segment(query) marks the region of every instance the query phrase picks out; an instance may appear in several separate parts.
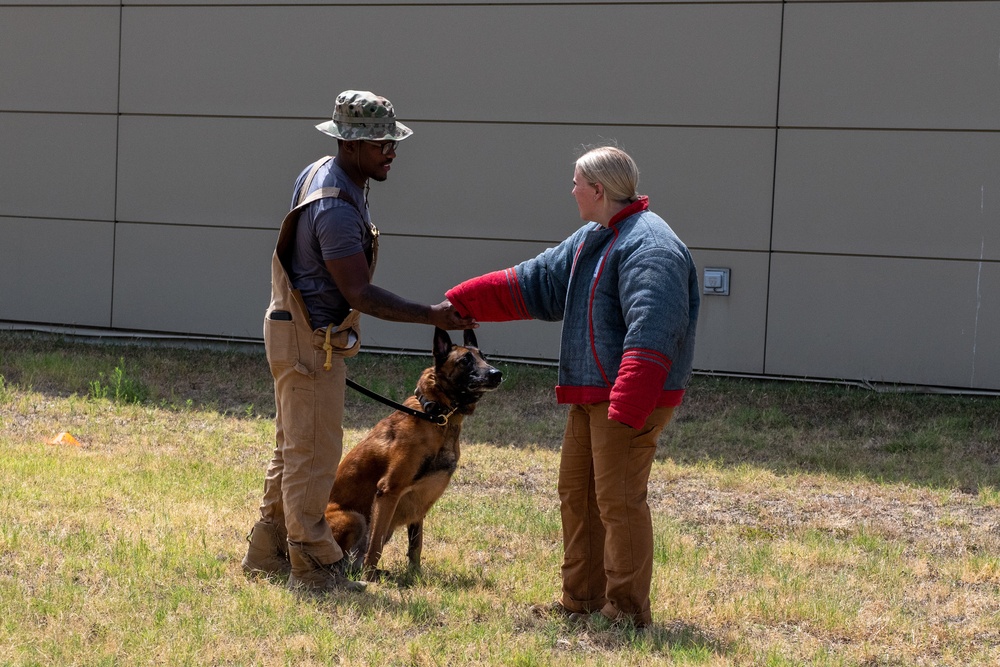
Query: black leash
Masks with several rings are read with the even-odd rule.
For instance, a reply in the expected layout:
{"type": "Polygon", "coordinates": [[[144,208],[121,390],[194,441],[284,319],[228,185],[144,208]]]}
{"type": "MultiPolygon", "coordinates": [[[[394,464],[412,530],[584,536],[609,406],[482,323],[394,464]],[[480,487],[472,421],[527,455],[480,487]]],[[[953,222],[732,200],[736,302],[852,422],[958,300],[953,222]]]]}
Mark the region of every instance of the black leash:
{"type": "Polygon", "coordinates": [[[448,421],[448,416],[443,414],[432,415],[426,412],[418,411],[384,397],[368,389],[348,378],[346,381],[346,385],[370,398],[371,398],[397,410],[438,425],[445,425],[448,421]]]}

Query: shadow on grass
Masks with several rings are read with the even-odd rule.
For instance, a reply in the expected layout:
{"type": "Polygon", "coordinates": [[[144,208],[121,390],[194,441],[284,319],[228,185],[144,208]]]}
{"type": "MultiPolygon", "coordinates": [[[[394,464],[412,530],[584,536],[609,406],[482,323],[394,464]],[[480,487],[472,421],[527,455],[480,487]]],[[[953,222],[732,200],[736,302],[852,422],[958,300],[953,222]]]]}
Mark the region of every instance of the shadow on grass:
{"type": "Polygon", "coordinates": [[[730,652],[730,645],[714,637],[697,626],[680,621],[675,621],[662,626],[654,622],[649,631],[648,637],[655,648],[679,649],[684,654],[700,654],[707,658],[711,654],[722,655],[730,652]]]}
{"type": "Polygon", "coordinates": [[[657,654],[671,654],[679,658],[683,656],[687,660],[707,660],[714,655],[725,655],[731,651],[730,645],[716,638],[698,626],[681,621],[662,623],[655,622],[645,629],[637,629],[629,624],[619,625],[612,625],[605,630],[591,634],[592,642],[609,650],[616,650],[640,643],[648,644],[650,652],[657,654]]]}
{"type": "MultiPolygon", "coordinates": [[[[653,655],[670,655],[676,658],[700,663],[732,652],[732,645],[697,626],[680,620],[656,622],[645,628],[638,628],[630,623],[580,623],[561,618],[542,619],[535,616],[524,606],[510,609],[510,621],[520,632],[529,632],[542,626],[556,625],[560,631],[557,636],[567,638],[589,651],[595,648],[610,652],[637,650],[653,655]]],[[[395,582],[390,578],[382,579],[377,587],[371,587],[363,594],[341,592],[315,595],[302,592],[297,594],[334,614],[342,613],[344,603],[351,605],[362,615],[375,617],[387,613],[395,617],[409,617],[415,624],[442,625],[441,604],[436,595],[426,596],[417,588],[426,586],[428,591],[436,591],[448,587],[434,576],[427,580],[389,588],[395,582]]]]}
{"type": "Polygon", "coordinates": [[[690,662],[700,664],[710,661],[712,657],[726,655],[732,651],[731,644],[721,640],[697,626],[683,621],[654,622],[645,628],[638,628],[631,622],[609,622],[596,615],[585,621],[575,621],[562,617],[539,618],[527,612],[525,622],[520,626],[525,630],[542,625],[556,625],[560,631],[558,635],[570,648],[575,643],[589,651],[595,648],[610,652],[633,650],[654,655],[669,655],[679,662],[690,662]]]}
{"type": "Polygon", "coordinates": [[[120,341],[113,343],[95,343],[60,336],[0,331],[0,374],[7,386],[15,386],[57,397],[79,396],[114,400],[118,389],[127,388],[123,395],[122,402],[137,402],[169,410],[209,410],[240,417],[274,417],[273,387],[262,346],[226,345],[193,348],[157,346],[141,341],[120,341]]]}
{"type": "Polygon", "coordinates": [[[862,477],[881,482],[904,482],[971,493],[1000,488],[1000,405],[998,397],[874,391],[852,386],[696,377],[674,421],[662,434],[656,456],[683,464],[707,462],[723,466],[757,466],[783,475],[805,472],[833,474],[847,479],[862,477]]]}
{"type": "MultiPolygon", "coordinates": [[[[491,590],[496,587],[495,581],[489,577],[466,571],[447,570],[437,566],[423,566],[417,570],[411,569],[404,564],[379,571],[379,575],[376,581],[381,586],[388,586],[400,589],[411,589],[421,587],[426,587],[442,590],[451,590],[458,591],[482,589],[491,590]]],[[[356,571],[352,576],[357,576],[356,571]]]]}
{"type": "MultiPolygon", "coordinates": [[[[810,472],[962,490],[971,493],[1000,489],[1000,400],[994,397],[880,393],[856,387],[696,376],[674,420],[661,435],[657,458],[680,463],[762,467],[779,474],[810,472]]],[[[240,418],[274,418],[273,384],[261,344],[187,348],[123,342],[98,344],[57,336],[0,331],[0,392],[16,386],[55,396],[92,396],[96,385],[114,397],[114,381],[124,382],[147,404],[170,410],[210,410],[240,418]]],[[[462,439],[466,442],[535,449],[559,450],[567,409],[554,401],[555,368],[500,363],[506,380],[499,390],[486,397],[464,424],[462,439]]],[[[431,363],[430,354],[411,356],[363,353],[347,361],[349,377],[398,402],[410,395],[422,369],[431,363]]],[[[356,392],[347,391],[344,428],[367,430],[392,409],[356,392]]]]}

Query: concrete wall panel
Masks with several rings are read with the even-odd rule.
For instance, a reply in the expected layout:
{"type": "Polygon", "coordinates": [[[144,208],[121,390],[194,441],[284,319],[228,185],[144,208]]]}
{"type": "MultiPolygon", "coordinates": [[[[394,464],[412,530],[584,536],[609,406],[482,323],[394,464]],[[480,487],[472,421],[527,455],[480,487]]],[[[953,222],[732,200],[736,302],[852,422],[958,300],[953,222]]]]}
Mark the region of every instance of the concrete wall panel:
{"type": "Polygon", "coordinates": [[[0,215],[76,219],[115,220],[115,148],[117,121],[114,115],[93,115],[0,113],[0,146],[3,152],[0,169],[0,215]]]}
{"type": "Polygon", "coordinates": [[[390,231],[427,235],[534,240],[560,242],[582,223],[571,195],[573,164],[585,146],[614,142],[632,154],[641,171],[639,190],[650,197],[651,208],[663,217],[689,246],[766,250],[769,244],[774,131],[745,129],[661,128],[453,124],[417,123],[414,136],[404,142],[398,152],[398,169],[372,190],[372,210],[390,231]]]}
{"type": "Polygon", "coordinates": [[[385,21],[385,8],[371,6],[249,7],[126,7],[123,12],[121,106],[124,113],[313,117],[329,116],[337,90],[360,85],[390,97],[403,119],[654,124],[773,125],[776,113],[780,4],[741,5],[394,6],[392,21],[385,21]],[[368,32],[377,24],[379,35],[375,53],[342,36],[368,32]],[[627,45],[627,62],[622,61],[622,45],[627,45]]]}
{"type": "MultiPolygon", "coordinates": [[[[123,4],[118,0],[60,0],[58,5],[59,7],[98,6],[110,6],[118,8],[123,4]]],[[[52,0],[5,0],[5,6],[24,6],[33,7],[44,6],[49,7],[53,6],[52,0]]]]}
{"type": "Polygon", "coordinates": [[[800,376],[1000,389],[996,358],[1000,331],[996,300],[987,297],[1000,286],[1000,267],[995,263],[787,254],[776,253],[772,258],[765,372],[800,376]]]}
{"type": "Polygon", "coordinates": [[[997,27],[1000,23],[1000,3],[994,2],[821,2],[788,4],[785,10],[782,52],[780,124],[784,126],[808,126],[876,128],[1000,129],[1000,88],[997,84],[998,66],[997,27]]]}
{"type": "Polygon", "coordinates": [[[277,229],[290,204],[295,177],[308,162],[324,155],[324,151],[336,152],[336,142],[313,129],[308,122],[275,119],[211,118],[122,116],[118,175],[118,216],[123,221],[191,225],[203,225],[277,229]]]}
{"type": "Polygon", "coordinates": [[[758,374],[764,372],[764,347],[766,327],[768,275],[768,252],[728,252],[709,250],[693,250],[692,254],[699,271],[699,284],[703,283],[704,269],[710,267],[730,269],[730,296],[702,294],[695,353],[695,368],[699,370],[758,374]]]}
{"type": "Polygon", "coordinates": [[[117,110],[118,56],[120,13],[119,7],[19,7],[5,6],[0,9],[0,111],[24,111],[113,113],[117,110]]]}
{"type": "MultiPolygon", "coordinates": [[[[263,5],[304,5],[313,4],[308,0],[125,0],[122,4],[126,6],[145,6],[154,5],[161,6],[184,5],[238,5],[242,6],[263,5]]],[[[443,6],[466,5],[579,5],[581,0],[510,0],[499,2],[495,0],[435,0],[430,4],[443,6]]],[[[358,0],[327,0],[322,4],[330,6],[356,5],[358,0]]],[[[368,0],[367,5],[399,5],[398,0],[368,0]]],[[[618,4],[634,4],[634,0],[607,0],[601,4],[613,5],[618,4]]],[[[696,2],[715,3],[727,0],[685,0],[685,2],[696,2]]],[[[20,0],[18,4],[32,4],[44,0],[20,0]]],[[[744,0],[748,2],[769,2],[774,0],[744,0]]],[[[84,0],[74,0],[80,3],[84,0]]],[[[677,4],[668,2],[662,4],[677,4]]]]}
{"type": "MultiPolygon", "coordinates": [[[[573,162],[586,145],[614,142],[632,153],[641,168],[640,191],[649,195],[653,206],[690,245],[765,250],[769,244],[774,130],[565,126],[453,123],[413,123],[415,134],[400,145],[389,180],[373,185],[370,197],[374,221],[387,233],[493,239],[560,241],[581,224],[571,195],[573,162]]],[[[121,220],[173,224],[199,224],[276,229],[289,205],[294,178],[309,161],[336,150],[335,140],[314,130],[312,121],[298,120],[126,116],[122,118],[118,186],[118,215],[121,220]]]]}
{"type": "Polygon", "coordinates": [[[0,263],[0,309],[3,319],[71,326],[109,327],[111,323],[113,254],[114,250],[114,224],[107,222],[8,218],[0,217],[0,236],[3,240],[2,247],[14,250],[2,253],[3,259],[0,263]]]}
{"type": "Polygon", "coordinates": [[[779,135],[775,201],[773,249],[787,251],[972,259],[1000,259],[1000,138],[1000,133],[883,132],[782,130],[779,135]]]}
{"type": "Polygon", "coordinates": [[[276,238],[272,231],[160,225],[146,225],[119,223],[117,229],[114,282],[115,307],[112,325],[117,328],[149,331],[230,336],[262,339],[262,316],[269,302],[270,282],[269,263],[276,238]]]}

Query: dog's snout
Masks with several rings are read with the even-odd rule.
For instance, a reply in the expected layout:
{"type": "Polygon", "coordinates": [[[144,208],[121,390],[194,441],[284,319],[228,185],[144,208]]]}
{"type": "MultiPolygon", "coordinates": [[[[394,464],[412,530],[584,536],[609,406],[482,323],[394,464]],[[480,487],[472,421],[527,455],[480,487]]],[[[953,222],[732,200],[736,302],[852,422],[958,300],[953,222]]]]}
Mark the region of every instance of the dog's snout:
{"type": "Polygon", "coordinates": [[[490,368],[487,374],[487,379],[489,383],[493,386],[499,385],[503,381],[503,376],[501,371],[495,368],[490,368]]]}

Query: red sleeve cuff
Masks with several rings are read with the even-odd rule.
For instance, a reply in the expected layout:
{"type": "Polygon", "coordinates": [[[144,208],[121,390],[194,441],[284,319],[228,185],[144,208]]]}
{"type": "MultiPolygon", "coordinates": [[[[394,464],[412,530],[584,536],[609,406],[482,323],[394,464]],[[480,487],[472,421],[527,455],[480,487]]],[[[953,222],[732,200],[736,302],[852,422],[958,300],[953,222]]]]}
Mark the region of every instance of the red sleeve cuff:
{"type": "Polygon", "coordinates": [[[526,308],[515,269],[510,268],[490,273],[465,281],[447,291],[445,296],[463,316],[472,317],[479,321],[495,322],[532,319],[526,308]]]}
{"type": "Polygon", "coordinates": [[[655,407],[663,391],[663,386],[669,372],[671,360],[665,356],[652,350],[632,349],[625,351],[610,397],[609,418],[637,429],[642,427],[655,407]]]}

